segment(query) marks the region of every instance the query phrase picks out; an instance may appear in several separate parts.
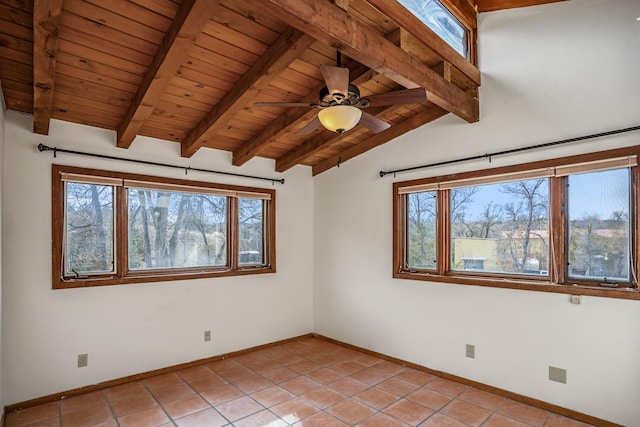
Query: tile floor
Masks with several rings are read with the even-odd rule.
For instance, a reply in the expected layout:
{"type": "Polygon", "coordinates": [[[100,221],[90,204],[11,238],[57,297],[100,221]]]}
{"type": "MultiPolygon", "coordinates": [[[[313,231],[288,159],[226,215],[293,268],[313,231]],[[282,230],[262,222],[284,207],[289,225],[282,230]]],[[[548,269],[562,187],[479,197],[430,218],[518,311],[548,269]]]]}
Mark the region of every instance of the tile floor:
{"type": "Polygon", "coordinates": [[[450,427],[481,426],[487,427],[546,426],[551,427],[588,425],[471,387],[441,378],[315,338],[306,338],[215,362],[14,412],[7,414],[5,427],[91,427],[176,426],[180,427],[253,426],[279,427],[283,426],[308,427],[357,426],[393,427],[397,426],[450,427]]]}

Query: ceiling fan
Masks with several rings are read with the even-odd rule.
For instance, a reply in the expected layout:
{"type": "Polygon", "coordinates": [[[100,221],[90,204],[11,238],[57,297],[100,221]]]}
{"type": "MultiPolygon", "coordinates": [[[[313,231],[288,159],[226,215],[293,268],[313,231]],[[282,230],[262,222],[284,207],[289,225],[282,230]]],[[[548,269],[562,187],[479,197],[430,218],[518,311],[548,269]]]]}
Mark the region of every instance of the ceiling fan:
{"type": "Polygon", "coordinates": [[[253,106],[260,107],[278,106],[283,107],[306,107],[320,109],[316,118],[307,124],[296,133],[303,135],[309,134],[321,125],[327,129],[340,135],[354,127],[359,123],[374,133],[378,133],[390,128],[389,124],[362,110],[371,107],[378,107],[404,104],[423,103],[427,101],[426,90],[422,88],[407,89],[361,97],[359,89],[349,81],[349,69],[340,66],[340,55],[338,54],[338,66],[319,65],[326,85],[321,89],[318,102],[314,103],[294,102],[256,102],[253,106]]]}

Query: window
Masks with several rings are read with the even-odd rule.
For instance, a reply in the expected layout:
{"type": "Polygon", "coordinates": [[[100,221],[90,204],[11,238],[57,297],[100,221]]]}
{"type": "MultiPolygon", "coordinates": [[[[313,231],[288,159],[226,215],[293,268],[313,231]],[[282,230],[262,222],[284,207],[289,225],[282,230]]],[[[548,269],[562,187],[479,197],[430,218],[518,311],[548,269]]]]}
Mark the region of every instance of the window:
{"type": "Polygon", "coordinates": [[[451,46],[455,50],[465,58],[469,58],[469,32],[451,13],[444,5],[437,0],[398,0],[402,5],[451,46]]]}
{"type": "Polygon", "coordinates": [[[627,148],[528,164],[394,183],[394,277],[434,281],[575,293],[587,293],[636,298],[637,282],[635,272],[638,268],[636,232],[637,214],[633,208],[638,198],[636,155],[638,147],[627,148]]]}
{"type": "Polygon", "coordinates": [[[62,288],[196,278],[255,273],[275,272],[275,190],[218,185],[191,181],[181,181],[155,177],[74,168],[54,165],[52,190],[53,210],[53,288],[62,288]]]}

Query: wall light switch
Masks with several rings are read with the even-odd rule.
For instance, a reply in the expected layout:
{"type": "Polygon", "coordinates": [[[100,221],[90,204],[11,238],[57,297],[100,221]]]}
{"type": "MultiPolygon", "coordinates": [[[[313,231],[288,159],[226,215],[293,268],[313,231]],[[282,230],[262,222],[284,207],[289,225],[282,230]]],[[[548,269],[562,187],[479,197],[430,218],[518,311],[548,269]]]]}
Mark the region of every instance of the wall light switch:
{"type": "Polygon", "coordinates": [[[466,344],[466,357],[469,358],[475,358],[475,346],[470,344],[466,344]]]}
{"type": "Polygon", "coordinates": [[[204,332],[204,341],[206,342],[211,341],[211,331],[209,330],[205,331],[204,332]]]}

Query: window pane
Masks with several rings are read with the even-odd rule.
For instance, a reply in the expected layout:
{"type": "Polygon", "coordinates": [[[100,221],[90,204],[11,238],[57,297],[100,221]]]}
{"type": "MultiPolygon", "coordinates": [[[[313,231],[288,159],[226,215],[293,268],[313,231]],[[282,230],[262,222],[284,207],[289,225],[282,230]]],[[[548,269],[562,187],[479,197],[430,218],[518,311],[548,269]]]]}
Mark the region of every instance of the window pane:
{"type": "Polygon", "coordinates": [[[407,258],[406,262],[409,269],[436,269],[436,191],[429,191],[427,192],[411,193],[407,195],[407,217],[406,221],[407,227],[407,258]]]}
{"type": "Polygon", "coordinates": [[[65,182],[65,247],[64,251],[65,261],[65,276],[109,273],[114,271],[114,235],[113,210],[114,190],[113,186],[65,182]]]}
{"type": "Polygon", "coordinates": [[[594,172],[569,176],[568,230],[568,272],[570,277],[599,280],[607,279],[628,281],[630,277],[629,272],[630,223],[629,219],[630,205],[630,172],[628,168],[608,171],[594,172]]]}
{"type": "Polygon", "coordinates": [[[128,188],[128,240],[129,270],[136,270],[215,266],[227,266],[226,244],[227,218],[227,198],[223,196],[128,188]]]}
{"type": "Polygon", "coordinates": [[[459,271],[467,270],[511,274],[547,275],[549,256],[549,203],[549,188],[547,178],[461,188],[451,190],[451,269],[459,271]]]}
{"type": "Polygon", "coordinates": [[[455,17],[437,0],[398,0],[405,7],[414,15],[464,57],[468,57],[468,50],[467,46],[468,40],[467,31],[455,17]]]}
{"type": "Polygon", "coordinates": [[[263,200],[259,199],[243,198],[238,198],[238,205],[239,237],[239,256],[238,261],[239,265],[260,265],[264,264],[264,229],[263,200]]]}

